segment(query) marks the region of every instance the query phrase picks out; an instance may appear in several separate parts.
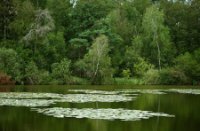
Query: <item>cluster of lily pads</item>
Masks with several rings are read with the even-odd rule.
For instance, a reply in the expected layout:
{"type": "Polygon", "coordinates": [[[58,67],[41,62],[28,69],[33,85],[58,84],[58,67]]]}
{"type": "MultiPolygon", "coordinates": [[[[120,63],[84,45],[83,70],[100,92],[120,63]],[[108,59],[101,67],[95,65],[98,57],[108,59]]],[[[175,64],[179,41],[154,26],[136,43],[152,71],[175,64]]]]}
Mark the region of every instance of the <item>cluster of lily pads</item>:
{"type": "MultiPolygon", "coordinates": [[[[46,93],[34,93],[14,92],[12,93],[0,93],[0,100],[4,99],[35,99],[40,100],[45,99],[48,103],[63,102],[81,103],[92,102],[122,102],[131,101],[137,98],[132,96],[116,95],[111,95],[93,94],[64,94],[46,93]]],[[[29,100],[25,100],[22,102],[27,101],[29,100]]],[[[17,100],[19,101],[21,100],[17,100]]],[[[1,106],[1,102],[0,104],[1,106]]]]}
{"type": "Polygon", "coordinates": [[[113,94],[118,95],[116,94],[129,95],[138,95],[138,93],[141,94],[167,94],[161,91],[163,90],[155,89],[129,89],[117,90],[111,91],[95,90],[74,90],[76,89],[72,90],[73,89],[69,90],[69,92],[79,93],[92,94],[105,94],[105,95],[109,94],[113,94]]]}
{"type": "Polygon", "coordinates": [[[156,113],[148,111],[133,110],[119,109],[97,109],[87,108],[83,109],[69,108],[60,108],[54,107],[56,108],[47,108],[39,109],[37,108],[32,110],[38,111],[36,112],[44,114],[51,116],[53,116],[59,118],[70,117],[77,118],[81,118],[98,119],[109,120],[113,120],[117,119],[127,121],[134,121],[144,119],[148,119],[151,117],[156,117],[154,116],[161,117],[159,116],[168,117],[174,117],[174,115],[170,115],[163,113],[156,113]]]}
{"type": "Polygon", "coordinates": [[[110,91],[94,90],[76,90],[74,90],[72,89],[68,91],[71,92],[79,93],[92,94],[119,94],[128,95],[134,93],[138,93],[133,95],[142,94],[158,94],[158,95],[160,94],[175,93],[187,94],[200,95],[200,89],[128,89],[118,90],[110,91]]]}
{"type": "Polygon", "coordinates": [[[0,106],[16,106],[31,107],[39,107],[48,106],[52,104],[55,104],[55,101],[54,100],[40,99],[8,99],[0,98],[0,106]]]}
{"type": "Polygon", "coordinates": [[[131,101],[136,99],[138,95],[143,94],[156,94],[158,95],[170,93],[176,93],[191,94],[200,95],[200,89],[167,89],[169,90],[161,89],[124,89],[122,90],[105,91],[103,90],[69,90],[69,94],[44,93],[16,92],[4,93],[0,93],[0,106],[16,106],[31,107],[33,110],[43,114],[61,118],[67,117],[82,118],[97,119],[114,120],[116,119],[128,121],[133,121],[143,119],[147,119],[151,117],[159,116],[166,117],[174,117],[173,115],[169,115],[164,113],[158,113],[147,111],[134,110],[120,109],[99,109],[85,108],[81,109],[71,108],[61,108],[55,107],[51,108],[48,106],[61,102],[79,103],[96,102],[126,102],[131,101]]]}

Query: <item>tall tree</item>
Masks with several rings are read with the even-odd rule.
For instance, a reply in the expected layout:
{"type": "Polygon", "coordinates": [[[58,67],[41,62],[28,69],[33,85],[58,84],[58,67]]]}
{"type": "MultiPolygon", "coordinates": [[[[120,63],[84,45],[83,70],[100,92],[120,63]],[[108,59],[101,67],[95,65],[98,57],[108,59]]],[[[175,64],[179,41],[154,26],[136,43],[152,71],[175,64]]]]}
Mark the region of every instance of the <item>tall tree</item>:
{"type": "Polygon", "coordinates": [[[14,2],[15,4],[15,8],[17,9],[15,9],[17,13],[15,18],[10,24],[9,29],[12,30],[11,35],[12,35],[12,39],[15,40],[20,40],[27,32],[31,25],[31,24],[34,20],[35,13],[35,9],[33,5],[29,0],[23,1],[19,0],[15,0],[14,2]]]}
{"type": "Polygon", "coordinates": [[[53,30],[54,28],[54,21],[51,16],[48,10],[44,9],[46,10],[38,10],[36,14],[35,20],[31,27],[32,27],[29,31],[24,37],[23,40],[28,44],[33,43],[32,47],[33,53],[36,51],[37,45],[38,40],[44,40],[49,32],[53,30]]]}
{"type": "Polygon", "coordinates": [[[200,4],[199,0],[197,0],[187,1],[190,3],[188,3],[184,0],[170,1],[162,0],[161,4],[160,4],[163,9],[165,16],[167,26],[170,28],[170,32],[172,40],[177,50],[177,55],[180,55],[186,52],[190,52],[191,53],[196,49],[199,47],[199,43],[200,39],[199,35],[200,30],[199,19],[200,15],[199,10],[200,4]]]}
{"type": "Polygon", "coordinates": [[[16,14],[15,8],[13,2],[13,0],[1,0],[0,3],[0,27],[1,27],[0,30],[0,39],[2,39],[6,40],[9,36],[9,24],[13,21],[14,17],[16,14]]]}
{"type": "Polygon", "coordinates": [[[92,45],[91,49],[89,51],[84,57],[84,59],[79,61],[79,62],[76,64],[80,66],[78,67],[84,68],[84,70],[86,74],[86,76],[90,79],[92,83],[103,83],[108,79],[112,77],[111,60],[108,54],[109,50],[108,39],[106,36],[102,35],[102,36],[97,37],[92,45]]]}
{"type": "Polygon", "coordinates": [[[157,64],[154,63],[152,64],[158,65],[159,70],[161,70],[163,62],[167,62],[166,61],[165,59],[169,58],[170,55],[169,52],[172,51],[170,37],[169,33],[169,29],[164,25],[164,13],[161,11],[159,9],[156,5],[152,5],[151,7],[147,8],[146,12],[143,18],[142,26],[143,28],[145,41],[144,48],[144,53],[146,58],[148,58],[153,62],[152,60],[155,60],[155,55],[157,55],[157,64]],[[157,50],[155,54],[155,49],[157,50]]]}
{"type": "Polygon", "coordinates": [[[98,22],[105,18],[105,16],[109,13],[112,8],[111,0],[78,0],[75,7],[71,8],[70,12],[68,14],[68,19],[69,17],[67,28],[65,28],[65,39],[68,45],[68,57],[73,60],[71,61],[75,61],[79,58],[82,58],[87,52],[88,47],[89,47],[96,37],[102,34],[102,29],[103,31],[104,26],[99,27],[101,28],[96,29],[96,26],[98,22]],[[78,56],[73,54],[77,54],[78,51],[78,56]]]}
{"type": "Polygon", "coordinates": [[[47,7],[51,13],[52,16],[55,21],[55,28],[58,32],[59,29],[59,31],[63,31],[68,28],[69,23],[70,25],[69,20],[69,14],[72,9],[72,5],[71,7],[69,0],[48,0],[47,5],[47,7]]]}

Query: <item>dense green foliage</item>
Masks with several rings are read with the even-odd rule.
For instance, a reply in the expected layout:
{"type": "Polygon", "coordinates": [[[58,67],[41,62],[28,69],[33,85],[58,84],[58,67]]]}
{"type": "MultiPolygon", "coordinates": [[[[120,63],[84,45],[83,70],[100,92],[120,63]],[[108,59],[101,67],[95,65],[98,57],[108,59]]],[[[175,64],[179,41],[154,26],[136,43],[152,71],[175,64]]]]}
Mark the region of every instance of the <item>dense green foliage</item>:
{"type": "Polygon", "coordinates": [[[8,76],[17,84],[102,84],[123,83],[122,80],[128,79],[138,84],[200,84],[200,0],[194,0],[189,1],[179,0],[104,0],[16,0],[0,0],[0,72],[8,76]]]}

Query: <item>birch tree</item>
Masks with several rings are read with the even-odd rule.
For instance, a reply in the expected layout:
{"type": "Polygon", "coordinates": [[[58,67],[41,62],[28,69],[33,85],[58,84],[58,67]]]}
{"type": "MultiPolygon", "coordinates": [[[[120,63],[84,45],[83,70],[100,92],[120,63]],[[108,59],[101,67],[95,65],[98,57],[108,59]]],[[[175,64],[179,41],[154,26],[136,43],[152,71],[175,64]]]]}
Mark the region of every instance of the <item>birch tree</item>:
{"type": "Polygon", "coordinates": [[[170,45],[171,47],[170,41],[169,30],[164,24],[164,13],[161,11],[159,9],[156,5],[150,6],[152,7],[147,8],[146,12],[143,18],[143,22],[142,25],[144,32],[144,37],[147,45],[146,46],[146,50],[145,52],[147,57],[155,57],[155,53],[157,56],[157,64],[160,71],[162,67],[162,61],[164,61],[164,56],[169,55],[170,45]],[[155,50],[157,50],[156,53],[155,52],[154,54],[155,50]]]}
{"type": "Polygon", "coordinates": [[[85,72],[87,76],[88,76],[92,83],[103,83],[108,79],[112,77],[111,60],[108,54],[109,50],[108,39],[105,35],[100,35],[102,36],[97,37],[91,47],[88,53],[84,56],[83,60],[79,61],[80,66],[85,66],[85,72]]]}

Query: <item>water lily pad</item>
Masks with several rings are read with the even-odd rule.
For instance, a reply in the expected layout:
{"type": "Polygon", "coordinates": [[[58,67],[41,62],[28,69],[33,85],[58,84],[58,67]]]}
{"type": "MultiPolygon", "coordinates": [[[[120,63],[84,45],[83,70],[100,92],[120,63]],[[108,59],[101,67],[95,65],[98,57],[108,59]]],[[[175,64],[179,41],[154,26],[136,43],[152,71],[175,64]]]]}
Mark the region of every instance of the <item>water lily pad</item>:
{"type": "Polygon", "coordinates": [[[31,93],[17,92],[15,93],[0,93],[0,99],[39,99],[50,99],[55,102],[70,102],[77,103],[94,102],[122,102],[131,101],[136,98],[136,97],[120,95],[109,95],[91,94],[64,94],[46,93],[31,93]]]}
{"type": "Polygon", "coordinates": [[[129,89],[117,90],[111,91],[95,90],[72,90],[72,89],[68,91],[76,93],[95,94],[106,94],[104,95],[109,94],[113,94],[117,95],[115,94],[128,95],[133,95],[137,96],[139,94],[137,93],[144,94],[166,94],[166,93],[162,91],[164,90],[154,89],[129,89]]]}
{"type": "Polygon", "coordinates": [[[36,109],[38,108],[33,109],[33,110],[43,114],[59,118],[69,117],[80,118],[96,119],[109,120],[115,120],[117,119],[125,121],[135,121],[143,119],[148,119],[151,117],[156,117],[154,116],[161,117],[175,117],[174,115],[170,115],[165,113],[158,113],[147,111],[134,110],[118,109],[98,109],[86,108],[82,109],[70,108],[60,108],[54,107],[56,108],[52,108],[36,109]]]}
{"type": "Polygon", "coordinates": [[[53,100],[35,99],[0,99],[0,106],[16,106],[31,107],[39,107],[48,106],[55,103],[55,101],[53,100]]]}
{"type": "Polygon", "coordinates": [[[185,94],[189,94],[200,95],[200,89],[170,89],[165,91],[170,92],[185,94]]]}
{"type": "Polygon", "coordinates": [[[48,98],[54,99],[58,99],[63,97],[63,96],[62,94],[50,93],[39,93],[23,92],[9,92],[7,93],[0,93],[0,98],[4,98],[19,99],[17,98],[23,99],[21,98],[26,99],[37,99],[46,98],[50,99],[48,98]]]}
{"type": "Polygon", "coordinates": [[[87,90],[77,89],[79,90],[73,89],[67,90],[70,92],[79,93],[92,94],[100,94],[111,95],[115,95],[120,93],[120,91],[114,91],[110,90],[112,91],[97,90],[87,90]]]}
{"type": "Polygon", "coordinates": [[[159,95],[166,94],[166,93],[162,91],[164,90],[157,89],[129,89],[125,90],[121,90],[122,93],[135,93],[148,94],[154,94],[159,95]]]}
{"type": "Polygon", "coordinates": [[[113,120],[117,119],[127,121],[134,121],[142,119],[147,119],[151,117],[159,116],[166,117],[174,117],[173,115],[169,115],[164,113],[156,113],[148,111],[133,110],[121,109],[97,109],[87,108],[83,109],[69,108],[60,108],[56,107],[52,108],[38,108],[41,107],[46,107],[59,102],[85,103],[88,102],[122,102],[131,101],[135,99],[137,94],[136,93],[136,92],[143,93],[154,93],[158,94],[161,92],[158,90],[127,90],[109,91],[99,91],[95,90],[91,91],[86,90],[85,94],[67,94],[45,93],[30,93],[20,92],[4,93],[0,93],[0,106],[17,106],[32,107],[32,109],[38,112],[43,114],[61,118],[68,117],[81,118],[96,119],[113,120]],[[134,96],[129,96],[129,95],[133,95],[134,96]]]}
{"type": "Polygon", "coordinates": [[[61,100],[63,102],[69,102],[78,103],[93,102],[122,102],[131,101],[135,99],[136,97],[127,96],[121,95],[108,95],[92,94],[67,94],[69,95],[65,95],[61,100]]]}

